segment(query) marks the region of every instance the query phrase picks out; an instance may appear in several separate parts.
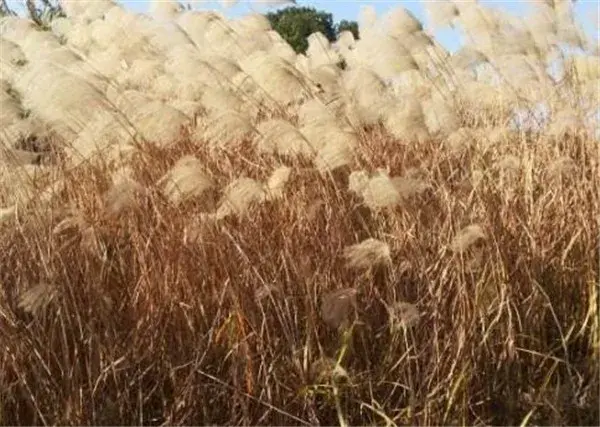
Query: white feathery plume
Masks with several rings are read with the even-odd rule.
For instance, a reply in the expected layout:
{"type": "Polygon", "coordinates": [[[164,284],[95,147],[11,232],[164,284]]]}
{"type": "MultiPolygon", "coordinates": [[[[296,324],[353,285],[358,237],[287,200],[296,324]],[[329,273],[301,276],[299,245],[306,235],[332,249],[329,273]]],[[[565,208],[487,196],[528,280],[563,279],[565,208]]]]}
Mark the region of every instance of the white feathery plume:
{"type": "Polygon", "coordinates": [[[271,97],[277,102],[287,104],[308,97],[307,86],[300,74],[293,65],[274,55],[263,51],[257,51],[240,61],[240,65],[245,73],[246,73],[271,97]]]}
{"type": "Polygon", "coordinates": [[[422,106],[425,118],[425,122],[430,134],[440,134],[447,135],[458,129],[460,125],[459,119],[456,114],[456,106],[438,93],[434,93],[422,102],[422,106]]]}
{"type": "Polygon", "coordinates": [[[362,192],[362,196],[366,205],[372,210],[375,211],[388,208],[392,208],[401,202],[401,197],[392,180],[387,173],[381,171],[369,179],[362,192]]]}
{"type": "Polygon", "coordinates": [[[161,187],[164,194],[171,203],[178,205],[192,198],[199,197],[206,191],[214,187],[213,181],[205,170],[204,165],[196,158],[192,156],[184,156],[158,181],[157,185],[161,187]]]}
{"type": "Polygon", "coordinates": [[[329,41],[321,32],[317,32],[310,35],[307,40],[308,42],[308,46],[306,54],[309,60],[309,67],[313,69],[323,65],[328,65],[337,64],[341,59],[338,53],[333,50],[329,41]]]}
{"type": "Polygon", "coordinates": [[[113,182],[110,188],[104,195],[104,207],[105,211],[109,216],[116,217],[135,207],[139,201],[141,196],[145,193],[145,188],[131,177],[131,171],[126,169],[118,169],[113,175],[113,182]]]}
{"type": "Polygon", "coordinates": [[[486,235],[482,227],[478,224],[472,224],[460,230],[451,242],[450,247],[451,250],[456,253],[463,253],[470,247],[476,243],[482,240],[486,240],[486,235]]]}
{"type": "Polygon", "coordinates": [[[362,197],[364,191],[367,187],[369,183],[370,178],[368,173],[363,170],[358,171],[354,171],[350,174],[349,179],[349,183],[348,187],[350,191],[351,191],[357,195],[362,197]]]}
{"type": "Polygon", "coordinates": [[[70,0],[60,0],[59,2],[61,6],[68,18],[76,21],[87,22],[101,19],[107,12],[115,7],[115,2],[111,0],[96,0],[92,1],[70,0]]]}
{"type": "Polygon", "coordinates": [[[345,90],[350,101],[349,104],[355,108],[359,119],[364,124],[372,124],[377,122],[381,118],[383,109],[390,102],[390,96],[389,89],[381,78],[376,73],[369,69],[364,67],[349,69],[342,75],[342,86],[345,90]]]}
{"type": "Polygon", "coordinates": [[[416,141],[421,142],[429,138],[429,132],[425,122],[425,118],[421,103],[417,98],[406,98],[403,102],[389,103],[384,112],[385,115],[384,126],[387,131],[396,138],[405,142],[416,141]]]}
{"type": "Polygon", "coordinates": [[[224,110],[211,114],[202,128],[198,129],[199,133],[198,136],[204,138],[208,143],[211,148],[222,148],[226,149],[245,140],[255,135],[256,130],[253,126],[249,117],[241,112],[224,110]]]}
{"type": "Polygon", "coordinates": [[[384,79],[392,78],[401,72],[414,69],[418,69],[418,65],[415,61],[410,52],[403,44],[401,39],[388,35],[373,34],[369,33],[357,41],[353,56],[358,62],[371,68],[384,79]]]}
{"type": "Polygon", "coordinates": [[[247,177],[242,177],[235,180],[224,189],[224,194],[219,204],[216,214],[216,219],[221,219],[233,214],[238,215],[244,215],[250,207],[258,203],[262,203],[267,198],[267,193],[262,183],[247,177]]]}
{"type": "Polygon", "coordinates": [[[336,118],[335,113],[328,108],[324,103],[317,99],[310,99],[301,105],[298,111],[298,123],[301,127],[313,124],[332,123],[336,123],[336,118]]]}
{"type": "Polygon", "coordinates": [[[320,172],[333,171],[341,167],[346,166],[351,164],[354,158],[355,152],[355,148],[357,144],[354,134],[347,132],[341,132],[333,133],[328,134],[330,138],[325,145],[318,152],[314,161],[316,167],[320,172]]]}
{"type": "Polygon", "coordinates": [[[268,194],[268,199],[275,199],[283,197],[285,187],[289,180],[292,172],[292,168],[285,166],[281,166],[273,171],[268,180],[266,187],[268,194]]]}
{"type": "Polygon", "coordinates": [[[425,2],[424,7],[427,13],[430,23],[430,27],[434,29],[439,29],[453,24],[453,20],[459,15],[459,10],[455,4],[455,3],[449,0],[439,0],[435,2],[425,2]]]}
{"type": "Polygon", "coordinates": [[[398,7],[392,9],[384,15],[382,19],[385,30],[389,35],[396,36],[402,36],[424,30],[420,21],[408,10],[402,7],[398,7]]]}
{"type": "Polygon", "coordinates": [[[180,111],[160,101],[152,101],[144,106],[139,110],[127,116],[140,136],[148,142],[155,143],[161,146],[168,146],[177,142],[180,138],[182,129],[190,125],[190,118],[180,111]]]}
{"type": "Polygon", "coordinates": [[[388,244],[377,239],[369,238],[359,243],[345,248],[343,254],[346,261],[346,265],[351,268],[367,269],[391,262],[391,252],[388,244]]]}
{"type": "Polygon", "coordinates": [[[261,123],[257,126],[258,134],[256,140],[258,150],[267,153],[274,153],[286,156],[304,156],[308,157],[315,154],[315,150],[301,132],[293,124],[281,119],[272,119],[261,123]]]}

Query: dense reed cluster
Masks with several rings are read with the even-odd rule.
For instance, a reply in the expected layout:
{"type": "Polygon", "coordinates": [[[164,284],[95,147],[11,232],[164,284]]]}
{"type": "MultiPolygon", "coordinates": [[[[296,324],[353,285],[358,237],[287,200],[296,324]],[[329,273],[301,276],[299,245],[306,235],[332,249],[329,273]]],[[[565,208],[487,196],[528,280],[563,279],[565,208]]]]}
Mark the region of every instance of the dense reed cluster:
{"type": "Polygon", "coordinates": [[[0,347],[0,424],[202,424],[353,425],[556,424],[599,425],[600,340],[598,302],[599,139],[598,116],[600,74],[598,40],[589,39],[575,20],[571,0],[536,1],[525,18],[471,1],[429,1],[427,27],[401,6],[380,17],[368,6],[360,16],[360,39],[345,31],[332,44],[320,33],[312,34],[306,54],[297,54],[258,13],[231,21],[218,13],[186,10],[176,2],[154,1],[149,15],[134,14],[110,0],[61,1],[66,14],[42,29],[23,17],[0,18],[0,347]],[[432,37],[432,29],[459,28],[466,42],[452,54],[432,37]]]}

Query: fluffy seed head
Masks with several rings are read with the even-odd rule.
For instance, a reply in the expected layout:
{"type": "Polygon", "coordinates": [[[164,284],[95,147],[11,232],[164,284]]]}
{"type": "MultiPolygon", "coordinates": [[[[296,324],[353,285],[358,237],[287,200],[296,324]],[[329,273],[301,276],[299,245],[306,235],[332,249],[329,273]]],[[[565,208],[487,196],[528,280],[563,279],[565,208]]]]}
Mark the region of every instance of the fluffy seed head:
{"type": "Polygon", "coordinates": [[[314,155],[316,150],[312,147],[310,143],[298,129],[290,123],[281,119],[273,119],[260,123],[257,127],[258,132],[257,145],[259,151],[267,153],[275,153],[281,155],[294,157],[299,156],[304,156],[308,157],[314,155]]]}
{"type": "Polygon", "coordinates": [[[344,257],[347,263],[347,266],[351,268],[366,269],[390,262],[390,249],[387,243],[381,241],[373,238],[369,238],[359,243],[345,248],[344,253],[344,257]]]}
{"type": "Polygon", "coordinates": [[[225,188],[223,197],[219,204],[216,214],[216,219],[221,219],[232,214],[243,215],[252,205],[263,202],[266,199],[267,193],[263,185],[259,182],[247,177],[243,177],[237,179],[231,183],[225,188]]]}
{"type": "Polygon", "coordinates": [[[473,245],[481,240],[486,240],[486,235],[481,226],[477,224],[472,224],[460,230],[451,243],[450,248],[453,252],[458,253],[463,253],[473,245]]]}
{"type": "Polygon", "coordinates": [[[415,305],[405,302],[398,302],[389,308],[389,323],[391,328],[396,331],[415,326],[420,319],[420,313],[415,305]]]}
{"type": "Polygon", "coordinates": [[[177,161],[177,162],[169,172],[159,180],[159,185],[162,186],[163,194],[168,198],[171,203],[178,205],[192,198],[198,197],[214,186],[212,179],[206,172],[204,167],[200,160],[192,156],[185,156],[177,161]]]}

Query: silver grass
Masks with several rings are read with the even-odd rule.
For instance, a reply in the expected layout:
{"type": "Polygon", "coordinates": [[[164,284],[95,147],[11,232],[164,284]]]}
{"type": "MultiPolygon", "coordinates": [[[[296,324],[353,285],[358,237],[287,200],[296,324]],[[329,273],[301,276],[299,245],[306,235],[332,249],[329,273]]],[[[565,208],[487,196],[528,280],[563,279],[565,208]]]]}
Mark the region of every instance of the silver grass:
{"type": "Polygon", "coordinates": [[[205,124],[199,130],[197,135],[205,139],[212,148],[227,148],[235,145],[241,142],[247,138],[250,138],[256,134],[256,130],[252,124],[250,118],[245,114],[235,111],[226,110],[214,113],[209,116],[205,124]]]}
{"type": "Polygon", "coordinates": [[[366,184],[359,182],[357,186],[364,185],[364,187],[361,195],[365,203],[371,210],[376,211],[389,208],[393,208],[401,202],[401,196],[393,181],[388,174],[380,171],[368,180],[366,184]]]}
{"type": "Polygon", "coordinates": [[[322,91],[331,96],[337,96],[341,90],[340,79],[341,75],[341,71],[337,65],[328,64],[324,64],[316,67],[312,67],[307,74],[312,82],[318,85],[322,91]]]}
{"type": "Polygon", "coordinates": [[[69,18],[80,21],[91,21],[99,19],[103,17],[105,13],[115,7],[115,2],[111,0],[97,0],[91,1],[69,0],[60,0],[61,7],[69,18]]]}
{"type": "Polygon", "coordinates": [[[135,208],[141,197],[145,192],[145,190],[143,186],[129,176],[118,176],[118,174],[110,188],[104,195],[103,199],[105,212],[110,216],[116,217],[134,208],[135,208]]]}
{"type": "Polygon", "coordinates": [[[386,106],[384,112],[384,127],[394,137],[404,142],[409,142],[414,141],[421,142],[429,139],[429,132],[425,122],[425,117],[421,103],[417,98],[408,98],[401,102],[391,103],[386,106]]]}
{"type": "Polygon", "coordinates": [[[322,148],[318,151],[314,162],[316,167],[320,172],[333,171],[341,167],[349,165],[353,162],[354,156],[354,150],[355,146],[351,139],[345,139],[343,135],[339,134],[339,138],[330,141],[322,148]]]}
{"type": "Polygon", "coordinates": [[[250,178],[243,177],[235,180],[224,189],[224,194],[219,204],[216,214],[216,219],[221,219],[233,214],[236,215],[244,215],[250,207],[265,200],[267,196],[267,192],[261,183],[250,178]]]}
{"type": "Polygon", "coordinates": [[[190,125],[190,118],[180,111],[160,101],[152,101],[133,113],[128,114],[128,118],[133,125],[139,135],[146,141],[157,144],[161,146],[167,146],[175,143],[180,139],[181,131],[190,125]]]}
{"type": "Polygon", "coordinates": [[[381,118],[385,107],[389,102],[391,98],[389,89],[381,77],[377,75],[374,71],[364,67],[359,67],[344,72],[342,79],[342,85],[348,99],[348,106],[355,109],[358,120],[363,124],[373,124],[379,121],[381,118]]]}
{"type": "Polygon", "coordinates": [[[367,34],[375,25],[377,21],[377,15],[376,11],[374,7],[369,5],[370,6],[361,6],[359,14],[359,32],[362,34],[367,34]]]}
{"type": "Polygon", "coordinates": [[[3,17],[0,17],[0,37],[8,41],[10,41],[20,46],[23,40],[32,34],[38,32],[36,27],[33,21],[14,16],[7,16],[3,17]]]}
{"type": "Polygon", "coordinates": [[[477,49],[467,45],[462,47],[455,53],[451,57],[450,61],[453,67],[460,69],[465,69],[478,66],[478,65],[489,61],[486,55],[477,49]]]}
{"type": "Polygon", "coordinates": [[[408,10],[402,7],[398,7],[392,9],[382,17],[384,29],[388,34],[396,36],[402,36],[424,30],[420,21],[408,10]]]}
{"type": "Polygon", "coordinates": [[[394,37],[389,35],[369,34],[360,39],[356,44],[354,57],[359,63],[371,68],[384,79],[393,77],[403,71],[419,68],[410,52],[403,44],[400,37],[394,37]]]}
{"type": "Polygon", "coordinates": [[[337,47],[344,50],[349,49],[354,49],[356,42],[354,35],[351,31],[346,30],[339,33],[335,45],[337,47]]]}
{"type": "Polygon", "coordinates": [[[245,33],[266,32],[270,31],[272,28],[268,18],[264,15],[257,13],[251,13],[246,15],[235,22],[236,26],[235,26],[237,33],[245,33]]]}
{"type": "Polygon", "coordinates": [[[326,105],[318,99],[310,99],[302,104],[299,108],[297,113],[298,115],[298,122],[299,126],[307,126],[312,124],[335,123],[336,119],[335,113],[326,105]]]}
{"type": "Polygon", "coordinates": [[[392,182],[396,190],[400,196],[401,201],[405,201],[426,191],[432,188],[432,187],[429,183],[422,179],[409,176],[404,176],[400,177],[396,177],[392,178],[392,182]]]}
{"type": "Polygon", "coordinates": [[[19,45],[3,38],[0,38],[0,64],[8,63],[15,66],[20,65],[25,63],[26,57],[19,45]]]}
{"type": "Polygon", "coordinates": [[[476,140],[476,135],[473,129],[462,127],[453,132],[445,139],[444,144],[445,147],[452,156],[460,156],[466,152],[475,144],[476,140]]]}
{"type": "Polygon", "coordinates": [[[68,139],[84,128],[94,115],[101,111],[110,111],[112,108],[104,95],[104,82],[92,75],[86,78],[69,73],[61,68],[46,61],[34,64],[28,64],[26,70],[15,83],[15,87],[22,95],[23,106],[28,109],[63,133],[64,137],[68,139]]]}
{"type": "Polygon", "coordinates": [[[579,81],[583,82],[587,82],[596,80],[600,79],[600,56],[596,55],[581,55],[570,58],[569,63],[573,70],[576,74],[579,81]]]}
{"type": "Polygon", "coordinates": [[[315,150],[310,143],[298,129],[290,123],[281,119],[273,119],[260,123],[257,127],[258,132],[256,140],[258,150],[267,153],[274,153],[287,156],[304,156],[308,157],[315,154],[315,150]]]}
{"type": "Polygon", "coordinates": [[[515,178],[522,168],[522,161],[519,157],[510,154],[506,154],[496,161],[492,166],[492,168],[500,172],[502,178],[515,178]]]}
{"type": "Polygon", "coordinates": [[[463,253],[469,248],[476,243],[487,238],[485,233],[481,225],[477,224],[472,224],[460,230],[451,242],[450,247],[451,250],[456,253],[463,253]]]}
{"type": "Polygon", "coordinates": [[[459,119],[456,113],[456,106],[451,101],[446,99],[437,93],[432,94],[434,95],[422,101],[422,107],[424,114],[424,120],[430,134],[437,134],[448,135],[458,129],[460,125],[459,119]]]}
{"type": "Polygon", "coordinates": [[[449,0],[441,0],[434,2],[425,2],[424,5],[429,21],[431,28],[436,30],[453,24],[453,20],[458,16],[459,10],[455,3],[449,0]]]}
{"type": "Polygon", "coordinates": [[[349,179],[349,184],[348,186],[349,190],[359,196],[362,196],[364,191],[367,187],[369,183],[369,174],[363,170],[358,171],[354,171],[350,174],[349,179]]]}
{"type": "Polygon", "coordinates": [[[279,103],[286,104],[309,97],[308,89],[300,74],[292,65],[281,58],[269,53],[258,51],[240,61],[240,65],[244,72],[248,74],[269,96],[279,103]]]}
{"type": "Polygon", "coordinates": [[[345,248],[343,253],[347,267],[351,268],[366,269],[385,264],[391,261],[391,253],[388,244],[379,240],[373,238],[369,238],[359,243],[345,248]]]}
{"type": "Polygon", "coordinates": [[[157,185],[161,187],[163,193],[172,204],[178,205],[187,200],[201,196],[206,191],[214,187],[214,183],[206,171],[200,160],[192,156],[184,156],[158,181],[157,185]]]}
{"type": "Polygon", "coordinates": [[[170,106],[182,112],[190,118],[194,118],[200,114],[204,113],[205,109],[203,105],[198,102],[190,101],[183,99],[176,99],[168,103],[170,106]]]}
{"type": "Polygon", "coordinates": [[[397,302],[388,308],[389,318],[389,325],[393,331],[398,331],[415,326],[420,321],[420,315],[419,311],[415,305],[405,302],[397,302]]]}
{"type": "Polygon", "coordinates": [[[12,166],[16,167],[21,166],[28,164],[34,164],[39,163],[42,154],[33,152],[16,149],[13,149],[5,147],[0,147],[0,162],[12,166]]]}
{"type": "Polygon", "coordinates": [[[236,93],[232,90],[224,88],[214,87],[208,87],[203,93],[201,97],[200,102],[208,112],[212,113],[216,112],[229,110],[241,112],[244,111],[251,110],[250,106],[236,93]]]}
{"type": "Polygon", "coordinates": [[[333,50],[329,41],[321,32],[311,34],[307,39],[308,43],[306,54],[309,60],[309,65],[311,69],[324,65],[330,65],[337,64],[341,59],[338,53],[333,50]]]}
{"type": "Polygon", "coordinates": [[[267,181],[266,187],[269,199],[277,199],[283,197],[285,187],[289,180],[292,172],[292,168],[285,166],[281,166],[273,171],[267,181]]]}

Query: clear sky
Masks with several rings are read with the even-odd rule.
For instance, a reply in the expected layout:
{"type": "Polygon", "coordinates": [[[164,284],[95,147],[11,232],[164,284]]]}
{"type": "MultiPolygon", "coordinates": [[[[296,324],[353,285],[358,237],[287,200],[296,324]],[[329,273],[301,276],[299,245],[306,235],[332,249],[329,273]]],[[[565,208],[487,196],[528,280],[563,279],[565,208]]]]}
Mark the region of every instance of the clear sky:
{"type": "MultiPolygon", "coordinates": [[[[392,8],[401,6],[411,11],[417,18],[426,23],[426,15],[423,5],[424,1],[416,0],[398,0],[394,1],[386,0],[297,0],[297,6],[307,6],[332,13],[335,22],[345,19],[357,21],[361,7],[368,5],[373,6],[379,16],[392,8]]],[[[213,9],[220,10],[227,16],[233,17],[240,16],[252,11],[263,12],[283,7],[266,6],[258,0],[240,0],[237,5],[225,10],[219,1],[197,0],[191,0],[180,2],[185,5],[189,3],[196,9],[213,9]]],[[[592,24],[594,20],[600,20],[600,8],[598,0],[580,0],[575,3],[575,11],[578,19],[583,25],[586,31],[592,35],[598,35],[592,24]]],[[[542,0],[479,0],[482,4],[507,10],[518,15],[525,12],[531,7],[533,2],[542,0]]],[[[449,29],[436,32],[436,38],[451,51],[455,50],[460,44],[460,38],[457,32],[449,29]]],[[[126,6],[138,12],[143,12],[147,11],[149,0],[120,0],[126,6]]],[[[436,0],[424,0],[432,3],[436,0]]]]}
{"type": "MultiPolygon", "coordinates": [[[[401,6],[413,12],[417,18],[426,23],[426,17],[423,5],[424,1],[434,2],[437,0],[426,0],[422,1],[410,0],[398,0],[394,1],[386,0],[297,0],[297,6],[307,6],[332,13],[335,22],[345,19],[357,20],[362,6],[369,5],[373,6],[379,16],[394,7],[401,6]]],[[[282,7],[268,6],[261,4],[261,0],[241,0],[233,7],[225,9],[219,1],[199,0],[181,0],[182,5],[190,4],[195,9],[207,9],[220,10],[227,16],[234,17],[241,16],[249,12],[264,12],[282,7]]],[[[598,31],[594,28],[593,21],[600,21],[600,5],[598,0],[578,0],[575,4],[575,10],[578,21],[582,24],[587,33],[598,38],[598,31]]],[[[504,9],[516,14],[522,14],[530,8],[533,2],[543,0],[479,0],[482,4],[504,9]]],[[[460,44],[460,39],[458,33],[450,29],[436,32],[436,38],[451,51],[455,50],[460,44]]],[[[147,12],[149,0],[117,0],[128,8],[137,12],[147,12]]],[[[24,0],[8,0],[9,5],[13,4],[24,3],[24,0]]]]}

